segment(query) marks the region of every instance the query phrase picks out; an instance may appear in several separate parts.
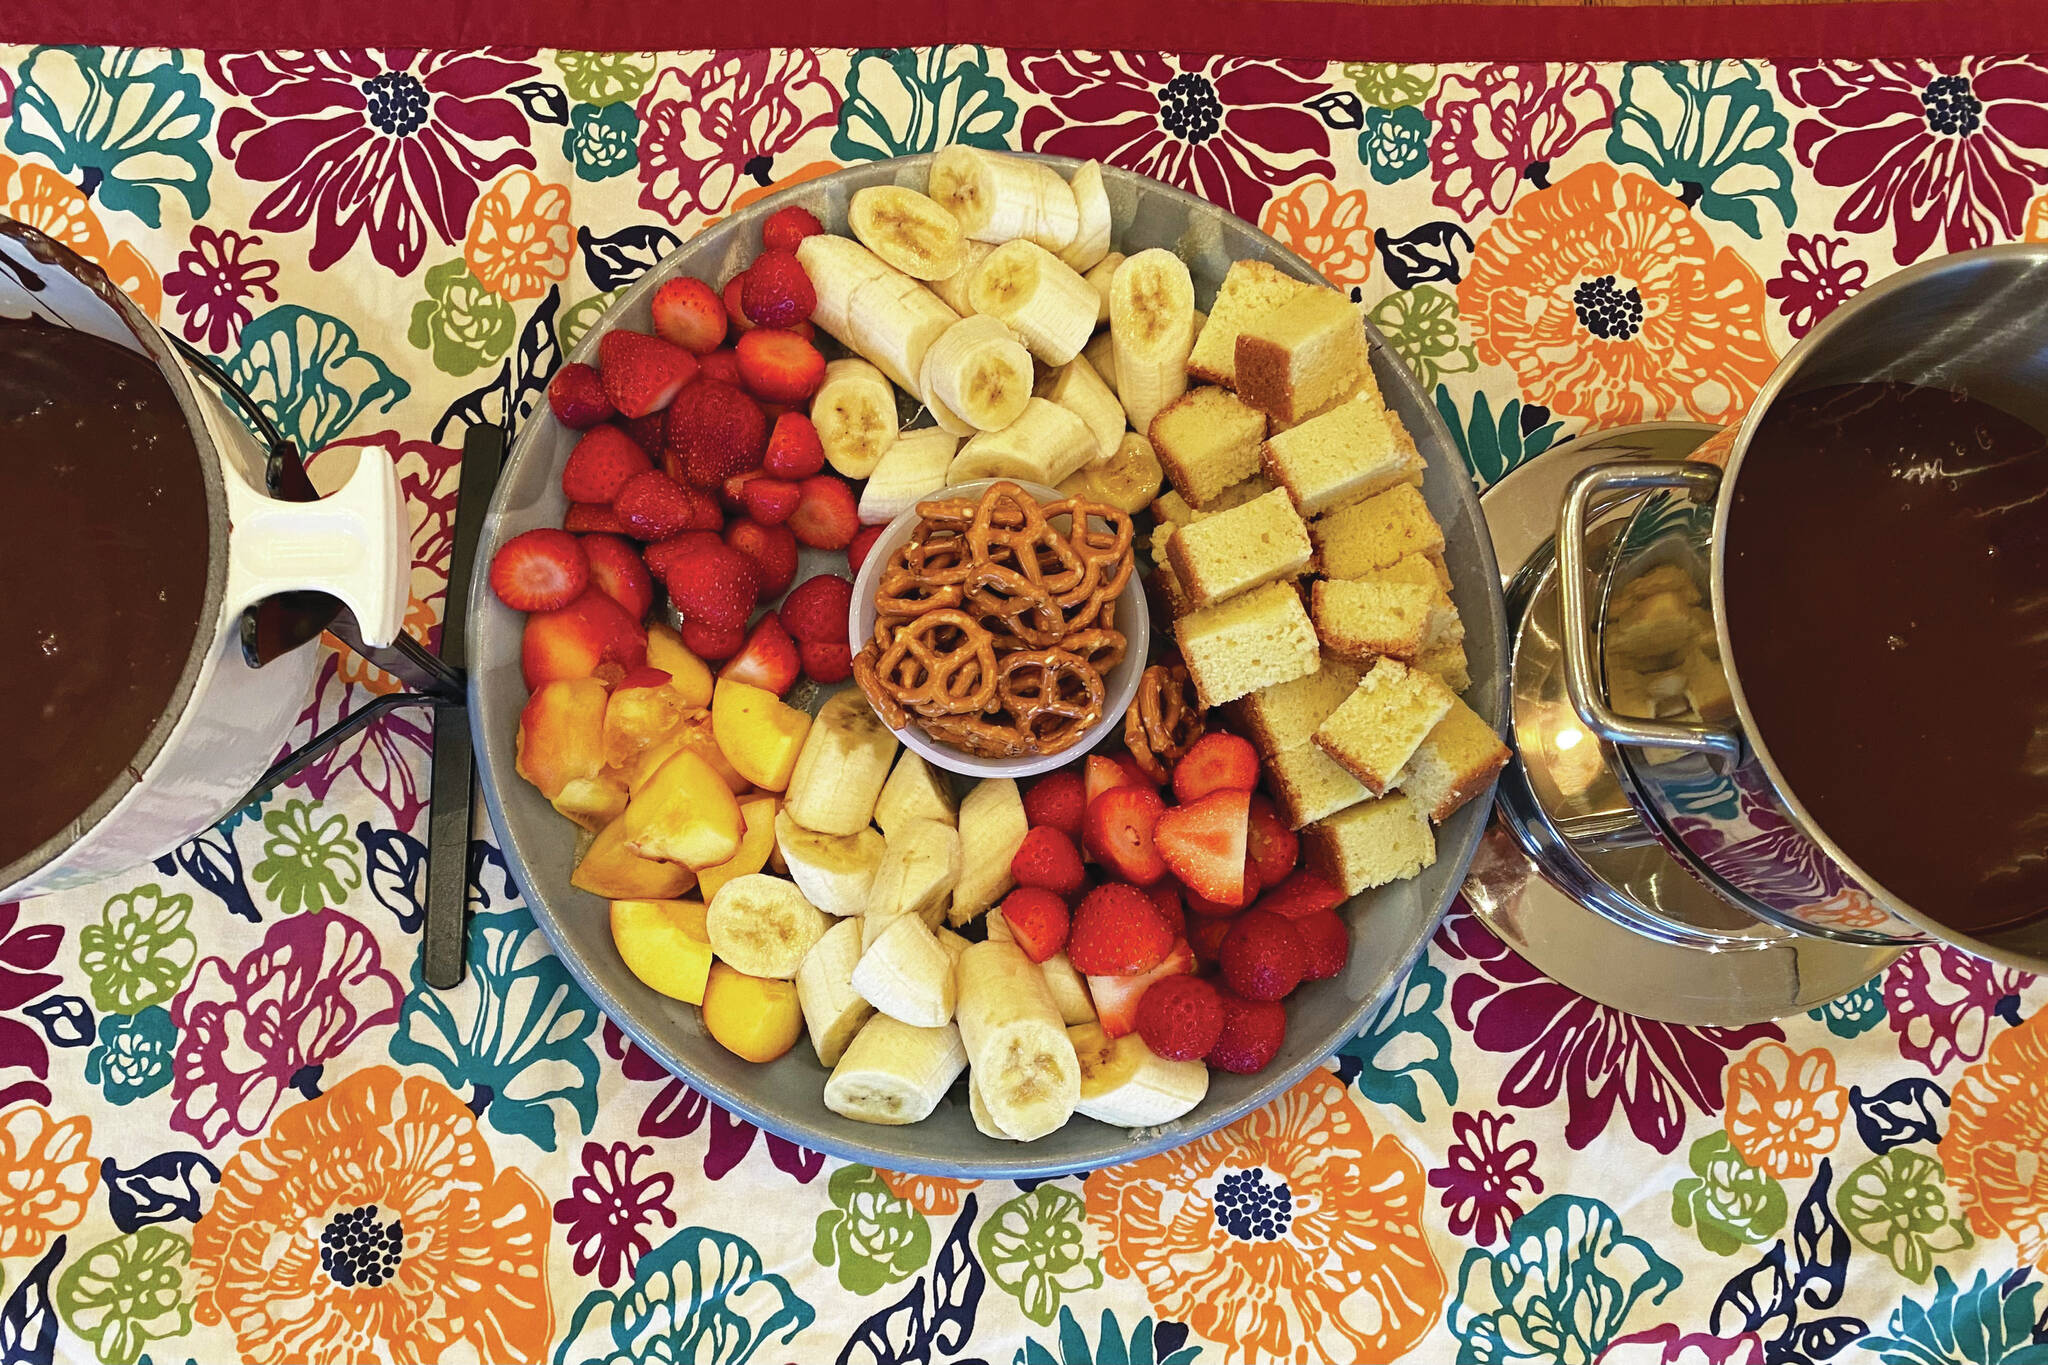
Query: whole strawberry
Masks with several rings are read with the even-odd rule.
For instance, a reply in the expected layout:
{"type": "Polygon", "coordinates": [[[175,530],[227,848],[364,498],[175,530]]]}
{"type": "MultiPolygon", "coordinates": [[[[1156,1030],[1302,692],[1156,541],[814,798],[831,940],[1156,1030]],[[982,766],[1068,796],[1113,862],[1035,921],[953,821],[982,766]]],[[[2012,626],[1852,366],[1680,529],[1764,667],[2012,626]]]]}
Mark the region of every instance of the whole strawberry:
{"type": "Polygon", "coordinates": [[[1276,1001],[1248,1000],[1232,992],[1219,992],[1223,1013],[1223,1026],[1217,1041],[1204,1058],[1211,1067],[1238,1074],[1250,1074],[1261,1070],[1273,1060],[1284,1042],[1286,1033],[1286,1008],[1276,1001]]]}
{"type": "Polygon", "coordinates": [[[666,450],[678,467],[670,471],[692,486],[716,493],[727,478],[759,467],[768,435],[767,421],[758,405],[739,389],[717,381],[702,380],[687,387],[670,408],[666,431],[666,450]]]}
{"type": "Polygon", "coordinates": [[[570,502],[611,504],[628,481],[653,467],[649,457],[625,432],[614,426],[605,425],[592,427],[577,442],[563,468],[562,487],[570,502]]]}
{"type": "Polygon", "coordinates": [[[1274,913],[1253,909],[1239,917],[1222,944],[1221,957],[1224,981],[1237,993],[1251,1000],[1277,1001],[1291,992],[1301,982],[1306,964],[1306,949],[1292,922],[1274,913]]]}
{"type": "Polygon", "coordinates": [[[846,644],[850,636],[848,614],[851,598],[851,584],[846,579],[827,574],[819,574],[807,579],[789,592],[780,609],[782,624],[797,641],[846,644]]]}
{"type": "Polygon", "coordinates": [[[763,225],[762,236],[764,249],[793,252],[804,238],[822,233],[824,229],[817,217],[808,210],[798,205],[790,205],[769,216],[763,225]]]}
{"type": "Polygon", "coordinates": [[[1067,953],[1075,968],[1086,975],[1129,975],[1144,972],[1159,964],[1173,948],[1173,939],[1151,900],[1137,887],[1122,883],[1108,883],[1089,892],[1075,909],[1067,953]]]}
{"type": "Polygon", "coordinates": [[[629,479],[613,501],[613,509],[630,534],[644,541],[658,541],[686,530],[713,529],[721,525],[723,519],[714,500],[700,490],[680,486],[659,470],[648,470],[629,479]]]}
{"type": "Polygon", "coordinates": [[[750,560],[757,569],[763,600],[771,600],[783,593],[794,580],[798,567],[799,552],[796,540],[787,525],[769,526],[743,518],[731,523],[725,530],[724,542],[750,560]]]}
{"type": "Polygon", "coordinates": [[[562,365],[551,379],[547,390],[549,405],[557,419],[565,425],[578,430],[590,428],[612,416],[615,409],[605,393],[600,375],[592,366],[580,363],[562,365]]]}
{"type": "Polygon", "coordinates": [[[1045,890],[1063,896],[1070,896],[1079,891],[1085,880],[1085,870],[1078,850],[1068,836],[1049,826],[1041,826],[1028,832],[1012,858],[1011,875],[1020,886],[1045,890]]]}
{"type": "Polygon", "coordinates": [[[1224,1023],[1224,1005],[1214,985],[1198,977],[1179,974],[1154,983],[1140,1000],[1136,1020],[1137,1033],[1153,1053],[1168,1060],[1196,1060],[1209,1053],[1221,1036],[1224,1023]]]}
{"type": "Polygon", "coordinates": [[[728,546],[708,546],[670,564],[665,577],[670,596],[687,621],[700,622],[711,629],[742,629],[754,610],[761,585],[753,562],[728,546]]]}
{"type": "Polygon", "coordinates": [[[740,300],[745,317],[757,327],[788,328],[809,319],[816,305],[815,289],[793,251],[770,249],[763,252],[742,276],[740,300]]]}

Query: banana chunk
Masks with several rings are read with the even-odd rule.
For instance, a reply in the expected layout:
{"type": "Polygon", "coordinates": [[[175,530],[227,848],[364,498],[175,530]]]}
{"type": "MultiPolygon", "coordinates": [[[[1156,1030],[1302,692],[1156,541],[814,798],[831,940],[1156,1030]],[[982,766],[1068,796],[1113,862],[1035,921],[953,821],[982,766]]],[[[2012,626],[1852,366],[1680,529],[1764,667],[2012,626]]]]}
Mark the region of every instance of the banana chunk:
{"type": "Polygon", "coordinates": [[[963,868],[953,894],[948,916],[950,924],[965,925],[989,909],[1014,885],[1010,864],[1029,830],[1019,790],[1013,778],[980,780],[959,803],[958,823],[963,851],[963,868]]]}
{"type": "Polygon", "coordinates": [[[1052,366],[1064,365],[1080,352],[1094,331],[1099,299],[1093,288],[1078,273],[1043,248],[1026,239],[1004,243],[984,261],[968,288],[975,312],[1000,318],[1016,332],[1032,355],[1052,366]]]}
{"type": "Polygon", "coordinates": [[[997,430],[1014,423],[1033,393],[1033,366],[1030,352],[1005,323],[998,318],[976,314],[954,324],[934,342],[927,353],[921,380],[926,401],[937,417],[943,411],[975,430],[997,430]]]}
{"type": "Polygon", "coordinates": [[[828,915],[839,917],[860,916],[865,912],[873,879],[885,853],[885,840],[878,831],[868,826],[849,836],[824,834],[802,827],[785,808],[778,812],[775,821],[776,845],[790,877],[809,902],[828,915]]]}
{"type": "Polygon", "coordinates": [[[1112,281],[1110,327],[1116,353],[1116,389],[1134,429],[1146,432],[1158,411],[1186,391],[1186,363],[1194,342],[1194,292],[1187,265],[1170,251],[1155,247],[1132,255],[1119,267],[1112,281]]]}
{"type": "Polygon", "coordinates": [[[1112,234],[1112,211],[1104,182],[1101,163],[1092,160],[1083,164],[1070,179],[1069,186],[1077,207],[1077,229],[1073,241],[1059,253],[1061,260],[1078,272],[1087,272],[1109,254],[1112,234]]]}
{"type": "Polygon", "coordinates": [[[959,317],[922,283],[890,268],[888,275],[861,285],[849,304],[846,335],[839,337],[850,349],[874,363],[899,387],[915,393],[926,351],[959,317]]]}
{"type": "Polygon", "coordinates": [[[706,908],[706,932],[715,955],[745,975],[786,980],[794,978],[812,947],[824,936],[832,921],[802,896],[793,882],[760,872],[736,877],[720,888],[706,908]]]}
{"type": "Polygon", "coordinates": [[[1095,1022],[1097,1017],[1085,979],[1062,951],[1039,964],[1054,1003],[1064,1022],[1070,1026],[1095,1022]]]}
{"type": "Polygon", "coordinates": [[[1019,419],[1000,431],[982,432],[963,443],[946,475],[949,485],[986,478],[1009,478],[1055,486],[1088,463],[1096,451],[1095,438],[1085,423],[1071,411],[1043,398],[1031,397],[1019,419]]]}
{"type": "Polygon", "coordinates": [[[814,1050],[822,1066],[833,1067],[875,1010],[852,985],[852,974],[861,957],[859,921],[842,919],[831,926],[806,956],[796,975],[799,1003],[814,1050]]]}
{"type": "Polygon", "coordinates": [[[951,1024],[935,1028],[916,1027],[877,1013],[863,1026],[838,1061],[824,1087],[824,1102],[833,1112],[858,1121],[887,1125],[914,1124],[929,1116],[966,1066],[966,1055],[958,1029],[951,1024]]]}
{"type": "Polygon", "coordinates": [[[968,237],[1000,245],[1022,237],[1051,252],[1066,250],[1074,241],[1080,229],[1080,211],[1073,191],[1055,169],[1043,163],[974,147],[955,145],[940,150],[931,163],[927,188],[930,197],[950,212],[968,237]]]}
{"type": "Polygon", "coordinates": [[[948,777],[934,768],[912,749],[904,748],[876,803],[875,820],[886,836],[895,837],[913,820],[922,819],[959,827],[959,814],[948,777]]]}
{"type": "MultiPolygon", "coordinates": [[[[1106,385],[1114,392],[1118,389],[1115,362],[1114,339],[1112,334],[1106,327],[1093,337],[1084,348],[1082,353],[1106,385]]],[[[1107,322],[1106,313],[1103,322],[1107,322]]]]}
{"type": "Polygon", "coordinates": [[[915,915],[896,914],[874,940],[864,948],[850,978],[853,989],[881,1013],[919,1027],[938,1027],[952,1020],[956,1002],[954,959],[928,926],[915,915]]]}
{"type": "Polygon", "coordinates": [[[1094,438],[1095,450],[1089,464],[1099,464],[1114,458],[1127,429],[1125,412],[1115,392],[1103,381],[1085,355],[1078,355],[1067,364],[1050,372],[1037,388],[1037,395],[1067,409],[1082,419],[1094,438]]]}
{"type": "Polygon", "coordinates": [[[848,224],[855,237],[881,260],[916,279],[930,281],[945,278],[960,269],[966,243],[958,222],[950,212],[927,196],[903,186],[870,186],[857,191],[849,204],[848,224]]]}
{"type": "Polygon", "coordinates": [[[973,1072],[992,1122],[1004,1132],[1027,1142],[1057,1130],[1072,1117],[1080,1096],[1080,1063],[1039,968],[1013,944],[986,942],[969,946],[959,962],[956,1017],[973,1072]]]}
{"type": "Polygon", "coordinates": [[[898,437],[898,414],[895,387],[881,370],[866,360],[851,357],[829,361],[822,384],[811,403],[810,416],[830,465],[839,473],[854,479],[868,478],[898,437]]]}
{"type": "Polygon", "coordinates": [[[884,856],[873,881],[863,922],[863,947],[871,946],[892,918],[912,916],[931,928],[941,923],[962,869],[962,849],[957,829],[937,821],[912,819],[887,839],[884,856]]]}
{"type": "Polygon", "coordinates": [[[810,317],[816,326],[849,345],[852,297],[867,283],[901,274],[857,241],[843,236],[821,233],[802,239],[795,253],[813,287],[817,302],[810,317]]]}
{"type": "Polygon", "coordinates": [[[1077,1112],[1102,1122],[1126,1128],[1151,1127],[1178,1119],[1196,1107],[1206,1095],[1210,1072],[1202,1060],[1173,1061],[1157,1057],[1134,1032],[1111,1040],[1099,1025],[1085,1022],[1068,1029],[1082,1071],[1077,1112]]]}
{"type": "MultiPolygon", "coordinates": [[[[1116,269],[1122,265],[1126,257],[1124,253],[1111,251],[1083,273],[1083,277],[1098,294],[1097,328],[1105,327],[1110,319],[1110,303],[1111,285],[1116,269]]],[[[1103,377],[1113,384],[1113,377],[1105,372],[1103,377]]],[[[1097,368],[1102,369],[1098,361],[1097,368]]]]}
{"type": "Polygon", "coordinates": [[[1084,467],[1057,486],[1062,494],[1108,504],[1133,515],[1147,507],[1158,495],[1163,479],[1163,469],[1149,440],[1136,432],[1125,432],[1111,460],[1084,467]]]}
{"type": "Polygon", "coordinates": [[[931,282],[931,288],[944,302],[963,318],[975,315],[969,294],[972,279],[995,248],[993,244],[968,239],[964,242],[960,266],[950,276],[931,282]]]}
{"type": "Polygon", "coordinates": [[[825,834],[856,835],[870,823],[876,801],[890,770],[899,744],[857,687],[847,687],[830,697],[819,710],[799,752],[785,796],[785,809],[800,826],[825,834]]]}
{"type": "Polygon", "coordinates": [[[938,428],[925,428],[902,433],[872,470],[859,499],[857,518],[865,525],[886,524],[945,486],[947,472],[961,442],[958,437],[938,428]]]}
{"type": "Polygon", "coordinates": [[[1016,1137],[1000,1128],[991,1116],[979,1085],[971,1071],[968,1077],[969,1105],[971,1118],[976,1128],[985,1136],[998,1140],[1017,1141],[1016,1137]]]}

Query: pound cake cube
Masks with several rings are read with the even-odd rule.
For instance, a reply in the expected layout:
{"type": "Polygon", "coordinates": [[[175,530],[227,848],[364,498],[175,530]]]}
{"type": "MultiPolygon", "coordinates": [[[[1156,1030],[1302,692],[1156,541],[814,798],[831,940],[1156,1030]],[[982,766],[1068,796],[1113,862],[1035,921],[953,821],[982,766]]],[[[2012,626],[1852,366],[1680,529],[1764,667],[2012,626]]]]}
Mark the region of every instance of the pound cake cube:
{"type": "Polygon", "coordinates": [[[1249,322],[1268,314],[1297,296],[1315,288],[1260,260],[1237,260],[1230,265],[1206,319],[1201,325],[1187,364],[1189,374],[1213,384],[1234,386],[1236,343],[1240,331],[1249,322]]]}
{"type": "Polygon", "coordinates": [[[1296,830],[1369,798],[1369,794],[1358,780],[1312,743],[1305,743],[1268,755],[1262,765],[1266,785],[1289,828],[1296,830]]]}
{"type": "Polygon", "coordinates": [[[1440,823],[1486,789],[1509,758],[1509,749],[1492,728],[1463,701],[1455,699],[1450,709],[1408,760],[1401,778],[1400,790],[1418,802],[1428,813],[1431,820],[1440,823]]]}
{"type": "Polygon", "coordinates": [[[1436,846],[1427,815],[1420,803],[1405,795],[1398,794],[1354,804],[1309,826],[1302,834],[1302,846],[1310,869],[1342,888],[1347,895],[1415,876],[1436,861],[1436,846]]]}
{"type": "Polygon", "coordinates": [[[1372,794],[1379,795],[1398,784],[1402,769],[1422,741],[1443,718],[1457,698],[1440,680],[1393,659],[1381,659],[1361,680],[1359,687],[1317,729],[1312,739],[1358,779],[1372,794]]]}
{"type": "Polygon", "coordinates": [[[1254,475],[1224,490],[1203,507],[1195,509],[1177,490],[1169,489],[1153,500],[1150,509],[1159,524],[1185,525],[1211,515],[1237,507],[1273,491],[1276,485],[1260,473],[1254,475]]]}
{"type": "Polygon", "coordinates": [[[1181,617],[1175,624],[1175,635],[1203,705],[1215,707],[1257,690],[1293,680],[1318,669],[1320,658],[1314,628],[1293,584],[1278,581],[1181,617]]]}
{"type": "Polygon", "coordinates": [[[1236,340],[1236,390],[1243,400],[1279,422],[1293,423],[1353,390],[1369,365],[1363,315],[1345,294],[1332,289],[1312,289],[1242,327],[1236,340]]]}
{"type": "Polygon", "coordinates": [[[1421,475],[1423,459],[1398,417],[1384,407],[1376,391],[1340,403],[1327,413],[1268,437],[1260,456],[1266,475],[1288,490],[1303,516],[1316,516],[1339,505],[1375,494],[1421,475]]]}
{"type": "Polygon", "coordinates": [[[1441,552],[1444,542],[1442,530],[1431,515],[1420,493],[1410,485],[1400,483],[1388,490],[1330,511],[1312,521],[1309,529],[1325,574],[1333,578],[1362,578],[1372,572],[1392,566],[1408,554],[1441,552]]]}
{"type": "Polygon", "coordinates": [[[1471,686],[1469,663],[1462,641],[1423,651],[1414,661],[1413,668],[1437,677],[1453,692],[1462,693],[1471,686]]]}
{"type": "Polygon", "coordinates": [[[1453,602],[1440,582],[1436,568],[1423,554],[1406,555],[1393,565],[1362,576],[1364,582],[1407,584],[1427,588],[1432,592],[1429,622],[1420,646],[1421,652],[1463,641],[1464,627],[1453,602]]]}
{"type": "Polygon", "coordinates": [[[1368,668],[1381,656],[1411,661],[1421,652],[1432,621],[1435,602],[1441,591],[1435,585],[1339,579],[1317,581],[1312,588],[1311,615],[1326,650],[1349,663],[1368,668]]]}
{"type": "Polygon", "coordinates": [[[1277,489],[1242,506],[1178,527],[1167,545],[1169,561],[1188,599],[1199,608],[1266,583],[1297,577],[1306,570],[1314,554],[1305,525],[1285,490],[1277,489]]]}
{"type": "Polygon", "coordinates": [[[1169,479],[1191,508],[1210,508],[1225,490],[1260,472],[1259,449],[1266,435],[1266,416],[1223,387],[1203,386],[1189,390],[1155,414],[1147,434],[1169,479]]]}
{"type": "Polygon", "coordinates": [[[1325,654],[1317,669],[1297,679],[1257,691],[1232,704],[1232,717],[1262,752],[1269,755],[1309,744],[1316,728],[1356,689],[1360,678],[1357,670],[1325,654]]]}

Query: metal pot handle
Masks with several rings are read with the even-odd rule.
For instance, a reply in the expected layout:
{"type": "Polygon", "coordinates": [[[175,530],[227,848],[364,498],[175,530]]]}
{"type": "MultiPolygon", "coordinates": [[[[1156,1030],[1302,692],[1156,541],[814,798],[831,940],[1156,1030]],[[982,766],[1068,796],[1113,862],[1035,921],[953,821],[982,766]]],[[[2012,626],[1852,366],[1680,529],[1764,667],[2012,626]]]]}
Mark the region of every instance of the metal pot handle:
{"type": "Polygon", "coordinates": [[[1598,463],[1580,472],[1568,486],[1560,515],[1556,550],[1566,691],[1579,718],[1591,732],[1612,743],[1700,752],[1739,762],[1745,745],[1740,728],[1691,721],[1643,719],[1621,715],[1608,704],[1596,666],[1585,548],[1589,508],[1602,494],[1677,490],[1700,502],[1712,502],[1721,486],[1722,469],[1699,461],[1598,463]]]}

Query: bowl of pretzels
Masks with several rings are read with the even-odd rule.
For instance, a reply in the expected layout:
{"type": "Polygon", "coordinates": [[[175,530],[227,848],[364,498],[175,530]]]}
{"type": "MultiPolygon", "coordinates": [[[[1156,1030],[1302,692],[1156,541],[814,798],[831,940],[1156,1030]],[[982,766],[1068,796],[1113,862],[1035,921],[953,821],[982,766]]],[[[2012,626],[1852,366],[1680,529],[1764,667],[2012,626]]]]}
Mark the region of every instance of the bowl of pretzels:
{"type": "Polygon", "coordinates": [[[1087,751],[1123,720],[1148,660],[1150,619],[1134,558],[1132,517],[1113,507],[1019,480],[995,479],[955,484],[919,502],[886,526],[855,579],[849,611],[855,681],[901,742],[941,768],[974,777],[1025,777],[1051,769],[1087,751]]]}

